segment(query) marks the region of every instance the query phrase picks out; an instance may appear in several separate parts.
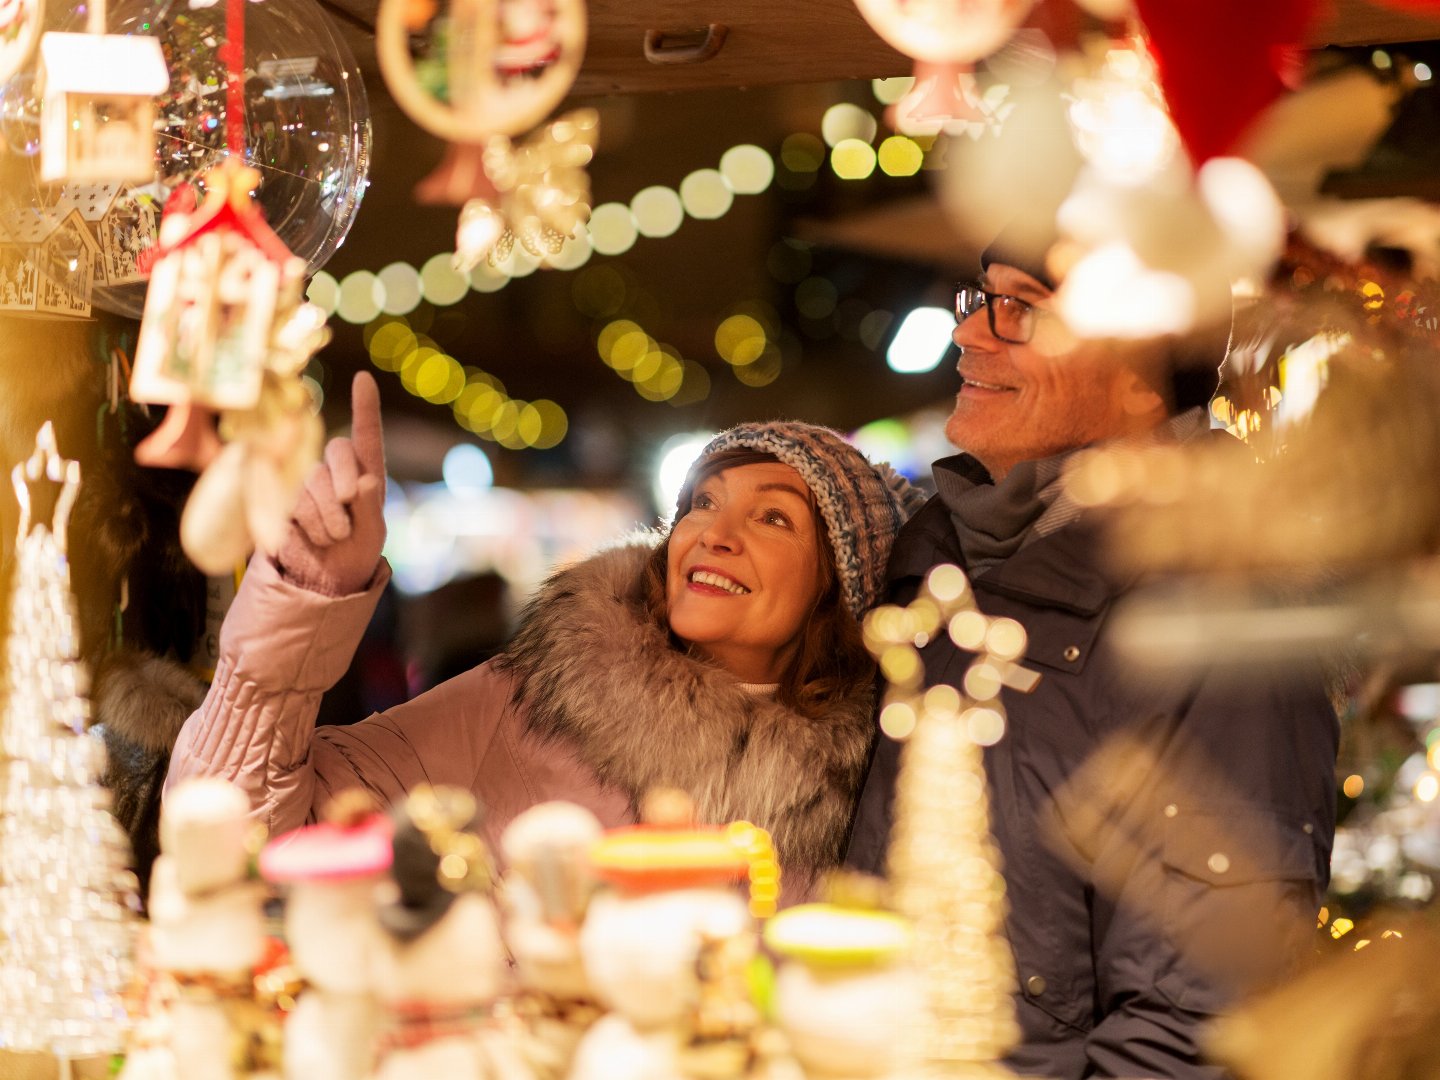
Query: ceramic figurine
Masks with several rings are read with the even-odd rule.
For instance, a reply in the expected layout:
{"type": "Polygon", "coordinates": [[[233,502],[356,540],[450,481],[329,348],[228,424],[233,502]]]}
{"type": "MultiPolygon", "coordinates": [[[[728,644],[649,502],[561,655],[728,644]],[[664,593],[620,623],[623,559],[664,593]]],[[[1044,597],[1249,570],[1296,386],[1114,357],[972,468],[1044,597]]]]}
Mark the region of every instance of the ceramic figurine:
{"type": "Polygon", "coordinates": [[[249,1021],[253,1007],[252,970],[264,953],[263,887],[250,873],[256,838],[246,796],[227,781],[206,778],[187,781],[166,794],[160,825],[161,854],[153,865],[150,896],[149,963],[167,976],[174,993],[165,1012],[164,1032],[146,1052],[130,1055],[123,1076],[127,1080],[170,1078],[177,1080],[227,1080],[253,1072],[257,1063],[249,1021]]]}
{"type": "Polygon", "coordinates": [[[783,960],[775,984],[776,1016],[793,1054],[809,1080],[868,1080],[901,1075],[896,1050],[909,1026],[921,1013],[923,988],[910,962],[911,935],[908,922],[897,914],[825,904],[811,904],[786,909],[767,924],[763,938],[768,948],[783,960]]]}
{"type": "Polygon", "coordinates": [[[515,962],[520,989],[513,1002],[522,1055],[537,1080],[560,1080],[567,1074],[576,1044],[600,1013],[584,971],[579,952],[579,933],[595,883],[589,868],[589,850],[602,834],[601,824],[590,811],[571,803],[553,802],[532,807],[516,817],[505,830],[500,843],[508,867],[500,897],[506,914],[505,935],[515,962]]]}
{"type": "Polygon", "coordinates": [[[529,1072],[492,1020],[492,1010],[504,987],[507,964],[491,893],[492,871],[489,853],[477,832],[480,816],[473,796],[460,789],[421,785],[394,811],[391,895],[378,908],[380,923],[395,941],[380,976],[379,989],[384,1015],[375,1080],[529,1080],[529,1072]]]}
{"type": "Polygon", "coordinates": [[[267,880],[286,887],[285,932],[292,959],[307,983],[286,1023],[283,1061],[286,1080],[363,1080],[371,1070],[380,1015],[375,990],[382,957],[391,946],[376,917],[375,892],[392,859],[391,823],[362,791],[343,792],[329,807],[325,822],[303,828],[273,840],[261,853],[260,870],[267,880]]]}
{"type": "Polygon", "coordinates": [[[595,875],[612,887],[593,898],[580,937],[580,948],[591,987],[612,1013],[598,1021],[579,1043],[571,1075],[572,1080],[604,1080],[621,1075],[634,1080],[671,1080],[682,1077],[744,1077],[759,1016],[749,999],[745,976],[758,944],[746,899],[735,885],[748,875],[747,856],[719,829],[693,826],[688,797],[667,791],[647,800],[644,825],[610,831],[591,850],[595,875]]]}

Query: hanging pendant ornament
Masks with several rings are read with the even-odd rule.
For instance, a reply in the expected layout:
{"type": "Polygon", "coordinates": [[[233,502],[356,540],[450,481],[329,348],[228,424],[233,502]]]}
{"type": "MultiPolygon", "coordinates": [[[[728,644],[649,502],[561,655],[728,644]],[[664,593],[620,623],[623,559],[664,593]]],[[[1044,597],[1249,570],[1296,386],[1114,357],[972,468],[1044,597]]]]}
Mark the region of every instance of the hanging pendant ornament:
{"type": "Polygon", "coordinates": [[[1282,0],[1258,5],[1242,0],[1136,0],[1136,9],[1144,25],[1173,120],[1196,168],[1211,158],[1229,153],[1260,112],[1288,88],[1295,89],[1303,75],[1306,35],[1322,8],[1316,0],[1282,0]]]}
{"type": "Polygon", "coordinates": [[[86,33],[47,32],[41,37],[39,74],[42,98],[40,121],[41,181],[149,181],[155,174],[155,100],[169,87],[170,77],[159,41],[151,36],[105,34],[106,0],[91,0],[86,33]]]}
{"type": "Polygon", "coordinates": [[[187,211],[177,204],[167,208],[138,343],[130,391],[133,401],[170,405],[163,424],[135,449],[138,462],[203,471],[181,519],[181,544],[198,567],[210,575],[228,572],[257,544],[267,551],[277,550],[307,471],[317,461],[324,432],[301,377],[313,353],[329,339],[323,312],[302,299],[305,266],[270,229],[252,195],[259,174],[232,156],[206,174],[206,201],[187,211]]]}
{"type": "Polygon", "coordinates": [[[974,89],[973,64],[1003,46],[1027,15],[1034,0],[855,0],[857,7],[878,35],[894,48],[916,59],[914,88],[888,111],[887,118],[895,130],[908,134],[962,133],[974,122],[986,119],[974,89]]]}
{"type": "Polygon", "coordinates": [[[377,17],[376,44],[382,73],[395,100],[419,126],[451,143],[445,159],[415,190],[419,202],[463,206],[456,238],[456,265],[467,270],[487,258],[498,263],[519,243],[533,255],[555,254],[589,215],[589,184],[585,169],[593,153],[599,116],[590,109],[565,114],[517,147],[510,139],[540,123],[564,98],[577,75],[585,46],[586,20],[584,0],[382,0],[377,17]]]}

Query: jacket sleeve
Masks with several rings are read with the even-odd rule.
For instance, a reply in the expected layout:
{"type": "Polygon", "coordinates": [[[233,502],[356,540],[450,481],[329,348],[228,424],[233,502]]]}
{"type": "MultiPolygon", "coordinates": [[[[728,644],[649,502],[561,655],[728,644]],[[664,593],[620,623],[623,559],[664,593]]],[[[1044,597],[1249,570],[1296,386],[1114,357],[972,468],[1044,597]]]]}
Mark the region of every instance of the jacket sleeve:
{"type": "Polygon", "coordinates": [[[1090,862],[1093,886],[1094,955],[1098,1017],[1086,1043],[1087,1077],[1162,1076],[1195,1080],[1226,1075],[1204,1059],[1205,1026],[1247,994],[1273,984],[1290,972],[1313,938],[1316,916],[1328,879],[1335,815],[1334,765],[1338,741],[1337,720],[1319,679],[1272,671],[1243,682],[1211,674],[1192,686],[1179,706],[1134,713],[1142,719],[1081,772],[1062,810],[1068,833],[1090,862]]]}
{"type": "Polygon", "coordinates": [[[253,815],[275,835],[306,823],[323,792],[357,782],[360,765],[343,754],[311,754],[319,699],[346,671],[390,575],[383,562],[370,588],[358,594],[336,598],[322,596],[285,581],[270,558],[256,554],[221,630],[220,654],[213,683],[199,709],[186,720],[173,751],[165,789],[189,777],[214,776],[233,782],[249,795],[253,815]]]}

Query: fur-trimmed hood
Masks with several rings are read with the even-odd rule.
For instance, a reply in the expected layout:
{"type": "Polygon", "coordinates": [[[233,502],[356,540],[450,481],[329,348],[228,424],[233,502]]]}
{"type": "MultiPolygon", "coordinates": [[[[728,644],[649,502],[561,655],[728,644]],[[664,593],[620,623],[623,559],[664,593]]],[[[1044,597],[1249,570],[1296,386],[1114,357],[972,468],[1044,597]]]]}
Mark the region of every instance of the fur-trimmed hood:
{"type": "Polygon", "coordinates": [[[647,790],[661,785],[690,792],[700,821],[716,824],[745,819],[771,832],[784,869],[794,878],[812,879],[818,871],[839,864],[874,735],[872,690],[834,702],[824,719],[809,719],[769,698],[748,692],[732,674],[671,647],[668,631],[646,617],[642,597],[643,569],[658,536],[645,536],[604,551],[551,577],[527,607],[517,634],[497,663],[513,674],[515,702],[527,710],[529,730],[546,740],[565,740],[603,783],[619,788],[636,804],[647,790]]]}

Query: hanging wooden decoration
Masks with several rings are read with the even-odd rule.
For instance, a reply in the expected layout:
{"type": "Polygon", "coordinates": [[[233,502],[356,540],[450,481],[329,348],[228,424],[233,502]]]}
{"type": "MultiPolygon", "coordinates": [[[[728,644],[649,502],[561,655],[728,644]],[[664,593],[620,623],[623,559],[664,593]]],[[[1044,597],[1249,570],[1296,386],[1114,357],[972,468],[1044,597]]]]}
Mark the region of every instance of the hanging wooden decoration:
{"type": "Polygon", "coordinates": [[[89,317],[100,250],[78,209],[65,206],[46,211],[36,207],[14,207],[0,215],[0,312],[89,317]]]}
{"type": "Polygon", "coordinates": [[[415,189],[418,201],[463,206],[456,239],[457,265],[469,269],[485,258],[500,262],[517,241],[534,255],[553,254],[589,215],[589,184],[584,169],[593,153],[598,117],[594,110],[578,110],[563,116],[518,147],[510,139],[535,127],[564,99],[579,69],[585,45],[586,20],[584,0],[445,0],[418,6],[409,0],[382,0],[377,18],[376,41],[381,70],[393,97],[417,124],[452,144],[443,162],[415,189]]]}
{"type": "Polygon", "coordinates": [[[61,180],[149,181],[155,174],[155,98],[167,90],[171,82],[159,41],[151,36],[105,34],[105,0],[92,0],[86,33],[47,32],[40,39],[39,81],[42,88],[41,113],[41,180],[51,182],[61,180]]]}
{"type": "Polygon", "coordinates": [[[265,222],[252,194],[259,175],[232,156],[206,174],[206,201],[188,212],[174,205],[167,207],[138,343],[130,391],[133,401],[170,405],[163,424],[135,450],[141,464],[204,469],[182,518],[181,539],[187,553],[207,574],[223,573],[245,557],[255,542],[272,551],[279,545],[306,471],[317,460],[324,432],[300,377],[313,354],[329,339],[323,312],[302,300],[304,262],[290,252],[265,222]]]}
{"type": "Polygon", "coordinates": [[[973,92],[972,64],[1003,46],[1026,16],[1035,0],[855,0],[857,7],[878,35],[894,48],[916,59],[914,88],[890,110],[888,118],[895,129],[907,134],[933,134],[963,131],[970,121],[984,119],[973,92]]]}

